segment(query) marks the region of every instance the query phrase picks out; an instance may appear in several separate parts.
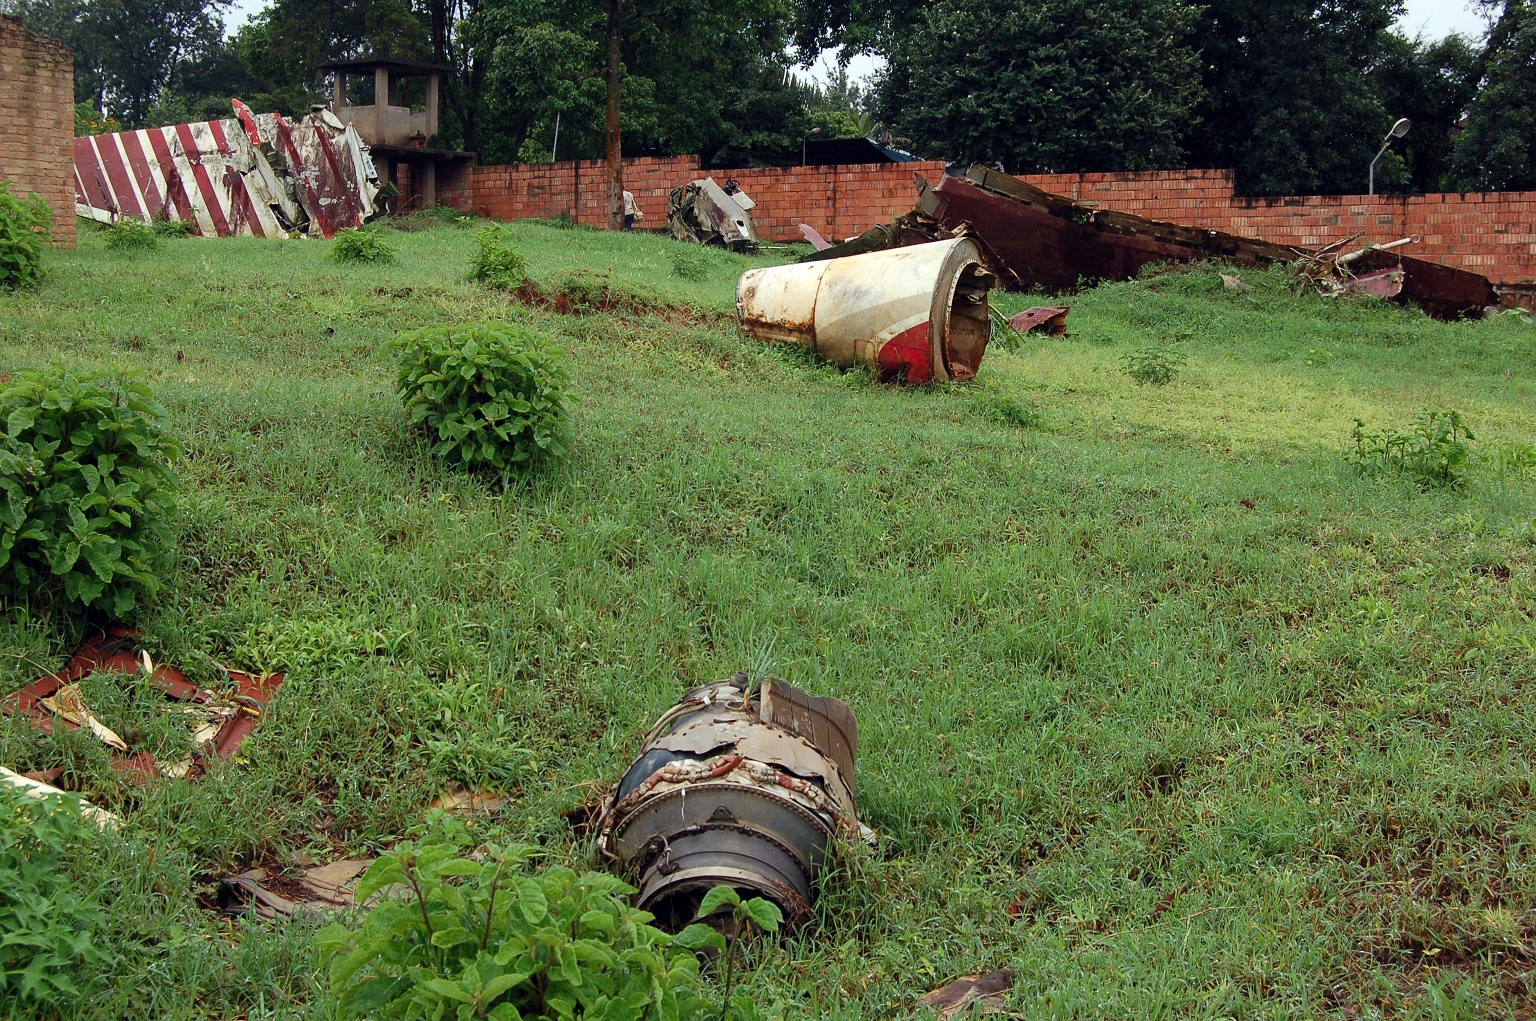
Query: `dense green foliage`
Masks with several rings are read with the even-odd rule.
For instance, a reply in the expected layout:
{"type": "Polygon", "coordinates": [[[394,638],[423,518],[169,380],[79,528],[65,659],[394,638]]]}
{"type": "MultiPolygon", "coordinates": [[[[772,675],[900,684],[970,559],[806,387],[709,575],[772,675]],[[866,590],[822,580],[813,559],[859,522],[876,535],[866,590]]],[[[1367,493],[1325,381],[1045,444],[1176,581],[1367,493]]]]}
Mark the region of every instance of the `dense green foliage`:
{"type": "Polygon", "coordinates": [[[82,965],[97,967],[110,962],[98,944],[97,933],[105,919],[100,905],[78,891],[78,880],[65,870],[66,852],[71,845],[90,841],[96,837],[91,825],[83,819],[79,807],[58,796],[35,799],[0,780],[0,1011],[11,1017],[11,1006],[34,1011],[50,1005],[65,1007],[84,992],[76,979],[82,965]]]}
{"type": "Polygon", "coordinates": [[[1121,364],[1127,375],[1138,383],[1161,386],[1166,385],[1178,377],[1187,361],[1185,355],[1177,349],[1165,344],[1125,352],[1121,357],[1121,364]]]}
{"type": "Polygon", "coordinates": [[[12,193],[9,181],[0,178],[0,287],[17,288],[35,285],[44,273],[43,252],[49,243],[48,229],[51,221],[51,210],[39,195],[24,199],[12,193]]]}
{"type": "Polygon", "coordinates": [[[22,372],[0,390],[0,590],[5,598],[60,597],[72,606],[99,609],[121,620],[128,617],[161,586],[160,573],[171,540],[166,518],[180,483],[169,462],[178,453],[165,410],[155,402],[147,384],[135,375],[52,370],[22,372]]]}
{"type": "Polygon", "coordinates": [[[369,264],[389,263],[395,259],[396,250],[377,229],[356,229],[346,228],[336,232],[333,237],[329,257],[338,262],[369,264]]]}
{"type": "Polygon", "coordinates": [[[1351,437],[1353,446],[1350,455],[1357,468],[1368,474],[1390,474],[1404,476],[1421,485],[1457,488],[1465,486],[1470,442],[1475,436],[1457,411],[1427,411],[1416,417],[1408,428],[1401,430],[1389,428],[1368,432],[1363,421],[1357,419],[1351,437]]]}
{"type": "MultiPolygon", "coordinates": [[[[877,854],[841,847],[810,926],[740,947],[736,992],[770,1021],[911,1017],[914,995],[967,973],[1015,968],[1014,1012],[1044,1017],[1433,1018],[1441,1000],[1463,1017],[1516,1017],[1529,1003],[1535,741],[1536,472],[1517,463],[1536,438],[1536,329],[1513,315],[1447,325],[1389,304],[1298,296],[1287,274],[1236,270],[1252,290],[1228,290],[1211,267],[1076,293],[1067,334],[989,349],[976,386],[886,387],[741,336],[729,319],[741,271],[794,255],[713,253],[704,281],[676,277],[671,239],[523,224],[507,229],[541,292],[569,273],[599,275],[658,304],[693,302],[704,315],[557,315],[464,280],[474,234],[454,227],[389,235],[402,257],[362,274],[328,261],[325,245],[233,237],[124,256],[83,232],[79,249],[47,252],[51,272],[38,289],[0,293],[0,362],[60,360],[92,372],[132,356],[169,407],[187,447],[173,574],[141,626],[144,649],[213,686],[217,666],[288,670],[288,678],[241,754],[194,783],[131,784],[87,734],[43,734],[0,714],[0,762],[19,770],[67,769],[67,783],[125,818],[120,836],[70,860],[70,877],[112,909],[100,943],[120,960],[76,974],[93,992],[41,1021],[332,1019],[336,1000],[308,945],[311,923],[227,918],[197,906],[215,878],[266,867],[281,884],[314,863],[386,853],[450,786],[487,782],[506,806],[472,820],[481,843],[538,843],[545,863],[583,873],[594,863],[566,816],[627,768],[646,728],[690,686],[751,667],[848,700],[859,721],[858,809],[881,838],[877,854]],[[472,319],[521,326],[560,343],[581,389],[566,466],[506,489],[423,456],[393,393],[395,367],[378,349],[399,331],[472,319]],[[1457,408],[1476,429],[1463,489],[1360,476],[1342,456],[1354,421],[1401,427],[1426,408],[1457,408]],[[1175,336],[1189,362],[1168,386],[1140,386],[1121,372],[1120,355],[1175,336]],[[1050,431],[1016,428],[992,413],[1004,398],[1040,412],[1050,431]]],[[[9,602],[0,617],[0,692],[63,666],[79,639],[64,621],[9,602]]],[[[1052,300],[993,292],[1006,314],[1052,300]]],[[[723,974],[712,968],[703,995],[718,1008],[723,974]]],[[[126,711],[93,689],[108,725],[126,711]]]]}
{"type": "Polygon", "coordinates": [[[469,279],[482,283],[494,289],[508,292],[517,290],[526,279],[526,263],[514,247],[506,243],[506,228],[496,224],[490,224],[479,229],[475,234],[475,252],[470,264],[469,279]]]}
{"type": "Polygon", "coordinates": [[[925,151],[965,162],[999,163],[1019,172],[1146,170],[1182,165],[1188,120],[1199,97],[1197,54],[1182,42],[1193,27],[1195,10],[1180,0],[1128,4],[1120,0],[1079,0],[1044,5],[1026,0],[941,0],[926,7],[916,28],[901,35],[892,51],[879,94],[880,104],[925,151]]]}
{"type": "Polygon", "coordinates": [[[527,328],[489,323],[450,327],[437,325],[402,335],[387,346],[398,362],[397,390],[413,425],[424,428],[438,457],[455,466],[502,473],[529,471],[564,456],[568,429],[567,394],[568,381],[561,351],[527,328]]]}
{"type": "Polygon", "coordinates": [[[612,875],[555,867],[535,875],[527,867],[535,848],[489,844],[472,858],[466,856],[478,842],[461,830],[458,838],[437,836],[401,843],[371,865],[356,891],[361,901],[389,888],[401,890],[372,907],[354,930],[338,923],[318,932],[316,941],[329,959],[329,980],[342,1016],[387,1019],[443,1018],[544,1021],[597,1017],[614,1021],[702,1021],[710,1017],[699,991],[698,963],[686,944],[703,938],[703,931],[688,932],[682,946],[650,924],[653,917],[628,905],[634,890],[612,875]]]}
{"type": "Polygon", "coordinates": [[[161,244],[161,232],[157,231],[154,225],[134,219],[121,219],[102,230],[102,235],[107,248],[122,251],[141,251],[157,249],[161,244]]]}
{"type": "Polygon", "coordinates": [[[1455,140],[1454,178],[1464,187],[1488,190],[1536,188],[1536,4],[1528,0],[1507,0],[1490,34],[1481,65],[1482,86],[1471,103],[1465,131],[1455,140]]]}

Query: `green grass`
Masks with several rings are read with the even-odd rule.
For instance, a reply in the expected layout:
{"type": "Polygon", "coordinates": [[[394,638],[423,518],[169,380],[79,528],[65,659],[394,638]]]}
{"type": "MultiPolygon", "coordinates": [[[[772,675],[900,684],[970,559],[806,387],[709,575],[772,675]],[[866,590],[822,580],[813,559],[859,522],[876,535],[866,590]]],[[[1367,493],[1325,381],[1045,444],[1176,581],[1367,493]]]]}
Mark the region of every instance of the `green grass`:
{"type": "MultiPolygon", "coordinates": [[[[1294,297],[1279,274],[1247,274],[1253,292],[1228,292],[1209,270],[1107,286],[1071,297],[1070,334],[991,351],[975,386],[894,389],[740,337],[727,320],[687,327],[657,316],[552,316],[464,282],[473,232],[448,227],[390,236],[400,253],[389,267],[337,267],[317,243],[187,239],[125,257],[87,233],[35,293],[0,294],[0,355],[8,365],[137,365],[153,378],[187,445],[176,573],[143,627],[151,654],[212,681],[217,663],[291,671],[271,713],[238,761],[195,783],[129,784],[94,742],[0,721],[0,765],[70,768],[68,780],[126,818],[123,836],[79,859],[79,883],[106,896],[122,961],[94,994],[59,1017],[256,1018],[327,1016],[304,926],[219,920],[195,900],[219,874],[378,851],[421,821],[427,804],[452,782],[485,782],[514,796],[502,826],[559,861],[589,861],[561,816],[621,773],[651,720],[688,686],[750,667],[850,701],[860,721],[859,807],[882,838],[876,855],[851,854],[825,883],[814,925],[752,954],[745,986],[772,1016],[849,1018],[903,1015],[915,996],[965,972],[1017,968],[1017,1009],[1027,1017],[1443,1017],[1458,993],[1467,1016],[1520,1016],[1536,996],[1536,718],[1536,479],[1493,469],[1498,444],[1536,441],[1536,331],[1510,318],[1448,325],[1387,305],[1294,297]],[[545,331],[567,349],[576,392],[573,453],[564,467],[503,491],[436,467],[406,430],[380,344],[399,330],[478,318],[506,319],[545,331]],[[1357,476],[1342,456],[1354,419],[1399,427],[1424,409],[1457,408],[1478,432],[1467,490],[1457,494],[1357,476]],[[1189,362],[1169,386],[1137,386],[1119,367],[1122,353],[1173,342],[1189,362]]],[[[520,225],[509,230],[538,284],[594,272],[658,302],[726,314],[745,258],[712,252],[707,279],[679,279],[671,240],[520,225]]],[[[39,607],[6,607],[0,626],[0,681],[9,689],[61,663],[79,632],[39,607]]],[[[1009,313],[1039,299],[1001,296],[1009,313]]]]}

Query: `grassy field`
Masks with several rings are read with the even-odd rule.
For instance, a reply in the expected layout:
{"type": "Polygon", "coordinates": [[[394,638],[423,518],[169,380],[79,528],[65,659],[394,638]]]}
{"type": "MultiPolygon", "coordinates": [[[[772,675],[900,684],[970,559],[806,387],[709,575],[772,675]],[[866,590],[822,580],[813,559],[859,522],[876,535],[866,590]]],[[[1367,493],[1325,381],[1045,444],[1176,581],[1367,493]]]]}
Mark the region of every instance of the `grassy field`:
{"type": "MultiPolygon", "coordinates": [[[[736,275],[763,260],[710,252],[706,280],[678,277],[671,240],[516,225],[509,232],[540,285],[591,273],[653,300],[721,314],[717,320],[644,315],[553,316],[463,282],[473,234],[454,227],[391,236],[401,255],[384,269],[335,265],[321,242],[180,239],[150,254],[110,253],[88,232],[35,293],[0,294],[0,357],[6,365],[138,366],[152,379],[186,445],[175,574],[141,627],[152,655],[211,681],[218,664],[290,671],[272,711],[241,757],[197,783],[128,784],[94,741],[0,720],[0,765],[69,768],[68,783],[126,818],[124,831],[77,861],[79,886],[103,892],[122,963],[64,1017],[255,1019],[328,1016],[305,923],[230,922],[197,906],[214,878],[258,864],[276,870],[388,848],[446,787],[481,783],[513,795],[497,824],[561,862],[588,861],[562,816],[623,771],[649,722],[688,686],[750,668],[850,702],[860,722],[859,807],[882,840],[826,878],[814,925],[753,953],[745,983],[770,1017],[903,1017],[917,995],[967,972],[1016,968],[1015,1011],[1026,1018],[1531,1018],[1536,998],[1536,469],[1498,468],[1500,445],[1536,443],[1536,329],[1513,317],[1446,325],[1389,305],[1295,297],[1282,274],[1245,273],[1252,291],[1228,291],[1210,270],[1107,286],[1074,296],[1068,336],[993,348],[974,386],[895,389],[738,336],[729,318],[736,275]],[[437,468],[406,429],[380,343],[407,327],[492,318],[531,324],[565,346],[575,386],[574,450],[564,467],[504,491],[437,468]],[[1359,476],[1343,456],[1353,422],[1399,427],[1427,409],[1459,409],[1478,435],[1463,492],[1359,476]],[[1167,387],[1135,385],[1119,358],[1157,342],[1177,345],[1189,363],[1167,387]]],[[[62,664],[79,626],[39,607],[9,606],[0,621],[0,682],[8,690],[62,664]]],[[[103,680],[94,694],[107,721],[151,713],[103,680]]]]}

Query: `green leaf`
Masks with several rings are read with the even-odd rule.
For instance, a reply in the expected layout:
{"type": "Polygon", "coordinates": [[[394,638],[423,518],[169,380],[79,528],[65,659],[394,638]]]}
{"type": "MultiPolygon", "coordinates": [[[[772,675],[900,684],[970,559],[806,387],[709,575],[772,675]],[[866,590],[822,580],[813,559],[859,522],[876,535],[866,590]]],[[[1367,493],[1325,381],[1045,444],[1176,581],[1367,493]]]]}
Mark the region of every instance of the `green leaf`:
{"type": "Polygon", "coordinates": [[[734,909],[741,904],[741,899],[736,890],[731,887],[723,885],[717,885],[705,893],[695,917],[700,919],[712,916],[721,906],[728,906],[734,909]]]}
{"type": "Polygon", "coordinates": [[[741,904],[742,909],[751,920],[766,932],[777,932],[783,920],[782,910],[772,901],[759,897],[754,897],[741,904]]]}

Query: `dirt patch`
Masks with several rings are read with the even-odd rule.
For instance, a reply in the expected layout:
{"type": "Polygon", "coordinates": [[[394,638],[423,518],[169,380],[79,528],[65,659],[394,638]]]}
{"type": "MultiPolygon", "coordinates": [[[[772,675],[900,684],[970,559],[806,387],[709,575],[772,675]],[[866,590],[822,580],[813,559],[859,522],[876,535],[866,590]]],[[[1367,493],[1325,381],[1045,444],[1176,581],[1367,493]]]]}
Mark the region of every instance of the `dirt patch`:
{"type": "Polygon", "coordinates": [[[658,318],[679,326],[698,326],[716,323],[733,318],[721,313],[704,311],[691,307],[657,303],[614,286],[604,278],[565,278],[544,286],[526,280],[515,292],[516,299],[526,305],[563,315],[584,315],[604,313],[658,318]]]}

